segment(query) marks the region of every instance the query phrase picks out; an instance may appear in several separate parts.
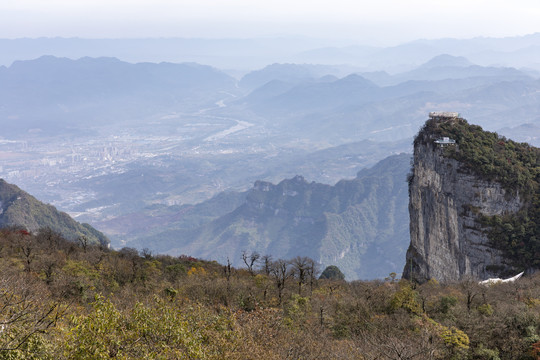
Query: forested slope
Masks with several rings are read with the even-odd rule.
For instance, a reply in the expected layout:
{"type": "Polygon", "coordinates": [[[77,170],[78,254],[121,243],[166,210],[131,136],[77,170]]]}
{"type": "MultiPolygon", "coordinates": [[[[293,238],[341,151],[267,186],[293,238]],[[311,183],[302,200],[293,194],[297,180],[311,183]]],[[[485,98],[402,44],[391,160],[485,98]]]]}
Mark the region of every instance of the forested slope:
{"type": "MultiPolygon", "coordinates": [[[[2,231],[0,235],[0,332],[0,359],[260,359],[519,359],[537,359],[540,354],[539,318],[540,314],[540,276],[526,277],[515,283],[483,287],[472,281],[441,285],[434,281],[418,286],[395,279],[395,273],[383,281],[365,281],[318,280],[316,264],[306,258],[282,259],[256,258],[252,267],[241,269],[188,257],[154,256],[146,251],[141,253],[129,248],[113,251],[97,246],[79,246],[51,232],[34,236],[22,231],[2,231]]],[[[249,265],[253,254],[246,254],[249,265]]]]}

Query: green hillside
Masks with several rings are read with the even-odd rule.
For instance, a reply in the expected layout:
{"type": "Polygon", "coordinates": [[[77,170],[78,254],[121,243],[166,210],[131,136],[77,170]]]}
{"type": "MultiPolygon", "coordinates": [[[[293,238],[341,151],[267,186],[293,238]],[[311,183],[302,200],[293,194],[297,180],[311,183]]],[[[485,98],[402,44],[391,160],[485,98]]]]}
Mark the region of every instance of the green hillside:
{"type": "Polygon", "coordinates": [[[81,224],[72,219],[68,214],[58,211],[55,207],[43,203],[14,185],[8,183],[0,178],[0,227],[22,227],[33,232],[43,228],[48,228],[61,234],[68,239],[76,240],[84,236],[89,243],[109,244],[109,240],[105,235],[98,231],[88,224],[81,224]]]}

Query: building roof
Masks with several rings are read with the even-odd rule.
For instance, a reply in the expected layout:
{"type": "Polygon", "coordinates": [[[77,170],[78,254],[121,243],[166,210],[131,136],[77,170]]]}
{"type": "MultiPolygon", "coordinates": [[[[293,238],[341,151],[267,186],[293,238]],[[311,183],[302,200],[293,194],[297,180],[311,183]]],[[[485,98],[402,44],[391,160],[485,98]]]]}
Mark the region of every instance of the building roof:
{"type": "Polygon", "coordinates": [[[456,141],[448,137],[444,137],[439,139],[438,139],[434,141],[436,143],[440,145],[455,144],[456,142],[456,141]]]}
{"type": "Polygon", "coordinates": [[[430,118],[456,118],[460,117],[460,114],[457,112],[430,112],[429,115],[430,118]]]}

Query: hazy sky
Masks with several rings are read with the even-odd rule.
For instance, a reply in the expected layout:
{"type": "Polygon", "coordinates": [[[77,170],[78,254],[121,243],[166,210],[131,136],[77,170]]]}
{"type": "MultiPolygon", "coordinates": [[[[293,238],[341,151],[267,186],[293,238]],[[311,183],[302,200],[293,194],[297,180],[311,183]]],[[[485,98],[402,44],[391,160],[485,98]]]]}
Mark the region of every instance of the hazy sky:
{"type": "Polygon", "coordinates": [[[209,37],[213,38],[267,36],[290,34],[332,38],[345,38],[359,42],[372,43],[382,42],[387,44],[419,38],[494,36],[498,37],[529,34],[540,31],[540,1],[535,0],[357,0],[26,0],[0,0],[0,38],[7,38],[52,36],[98,38],[139,37],[209,37]]]}

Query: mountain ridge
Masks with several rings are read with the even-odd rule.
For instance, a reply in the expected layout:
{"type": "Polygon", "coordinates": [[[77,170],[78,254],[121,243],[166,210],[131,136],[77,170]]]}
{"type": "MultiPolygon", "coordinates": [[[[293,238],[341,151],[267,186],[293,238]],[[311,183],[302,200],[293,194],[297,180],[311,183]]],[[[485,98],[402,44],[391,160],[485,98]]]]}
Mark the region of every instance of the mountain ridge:
{"type": "Polygon", "coordinates": [[[136,123],[142,118],[181,108],[186,111],[214,105],[216,101],[223,99],[223,91],[234,93],[236,80],[223,72],[212,67],[193,63],[129,63],[110,57],[69,59],[50,56],[42,56],[36,59],[13,62],[11,66],[0,69],[0,116],[10,119],[18,119],[5,124],[4,133],[20,137],[31,129],[37,128],[46,133],[64,133],[66,129],[98,127],[125,121],[136,123]]]}
{"type": "Polygon", "coordinates": [[[72,219],[68,214],[59,211],[54,207],[41,202],[31,195],[22,190],[15,185],[9,184],[0,178],[0,227],[22,227],[29,231],[34,232],[44,228],[48,228],[61,234],[68,239],[75,241],[84,236],[90,243],[99,244],[108,246],[110,241],[105,235],[88,224],[81,224],[72,219]]]}
{"type": "Polygon", "coordinates": [[[410,156],[406,154],[390,156],[369,169],[361,170],[355,179],[338,181],[334,186],[307,181],[301,175],[274,184],[258,180],[247,194],[245,202],[232,211],[198,228],[169,231],[138,240],[130,245],[149,246],[151,250],[179,255],[184,254],[226,262],[227,258],[234,264],[241,265],[240,255],[243,250],[254,251],[282,258],[290,258],[298,255],[311,257],[325,265],[338,265],[348,279],[369,278],[382,278],[392,271],[399,272],[408,242],[407,225],[407,195],[405,175],[409,165],[410,156]]]}

